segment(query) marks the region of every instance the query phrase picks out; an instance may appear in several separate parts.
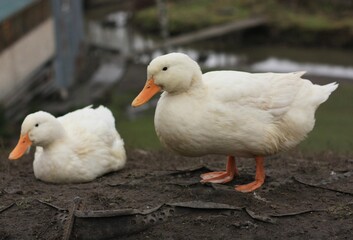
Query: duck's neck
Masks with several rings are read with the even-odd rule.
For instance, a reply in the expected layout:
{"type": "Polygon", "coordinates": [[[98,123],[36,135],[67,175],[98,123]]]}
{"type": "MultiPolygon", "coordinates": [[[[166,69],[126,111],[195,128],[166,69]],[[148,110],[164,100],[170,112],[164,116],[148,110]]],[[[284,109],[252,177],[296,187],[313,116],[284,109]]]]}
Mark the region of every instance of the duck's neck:
{"type": "Polygon", "coordinates": [[[42,147],[44,148],[42,149],[48,149],[63,141],[65,141],[67,138],[67,134],[65,130],[61,124],[59,123],[58,123],[55,128],[54,127],[50,133],[48,133],[48,138],[39,145],[42,147]]]}
{"type": "Polygon", "coordinates": [[[196,88],[199,87],[203,86],[202,77],[202,73],[201,71],[197,71],[194,75],[191,82],[191,88],[196,87],[196,88]]]}
{"type": "Polygon", "coordinates": [[[188,90],[187,89],[187,93],[191,93],[195,94],[198,93],[202,93],[204,92],[206,88],[205,85],[202,80],[202,74],[200,71],[200,73],[195,75],[192,80],[191,84],[188,90]]]}

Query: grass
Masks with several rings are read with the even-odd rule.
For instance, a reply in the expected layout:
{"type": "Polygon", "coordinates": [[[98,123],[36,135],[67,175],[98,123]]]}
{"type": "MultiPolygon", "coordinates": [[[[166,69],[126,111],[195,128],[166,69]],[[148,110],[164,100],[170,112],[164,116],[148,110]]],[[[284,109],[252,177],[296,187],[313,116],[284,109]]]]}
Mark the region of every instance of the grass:
{"type": "MultiPolygon", "coordinates": [[[[308,31],[328,31],[336,29],[353,29],[353,23],[351,19],[351,15],[353,11],[352,7],[346,7],[341,4],[337,3],[324,4],[320,1],[312,1],[300,4],[277,0],[260,1],[250,0],[222,0],[218,1],[206,0],[194,0],[190,1],[170,0],[168,2],[169,31],[173,34],[182,33],[206,27],[253,16],[260,15],[268,17],[272,24],[272,28],[283,29],[293,28],[308,31]]],[[[133,19],[136,26],[149,32],[159,32],[158,15],[157,9],[154,5],[150,7],[139,11],[135,15],[133,19]]]]}
{"type": "MultiPolygon", "coordinates": [[[[250,13],[248,8],[243,6],[245,1],[221,0],[222,1],[202,0],[195,0],[191,1],[168,1],[169,30],[172,34],[188,32],[215,24],[220,24],[238,19],[246,18],[250,13]]],[[[157,8],[153,6],[137,12],[133,19],[134,23],[142,29],[155,32],[159,32],[158,15],[157,8]]],[[[262,5],[260,2],[258,5],[262,5]]]]}
{"type": "Polygon", "coordinates": [[[300,144],[300,148],[305,151],[314,151],[314,152],[327,150],[331,150],[335,152],[353,152],[353,84],[346,83],[342,83],[334,93],[330,96],[329,100],[320,106],[316,113],[316,124],[314,130],[311,132],[306,140],[300,144]]]}
{"type": "Polygon", "coordinates": [[[128,148],[139,148],[151,150],[156,150],[161,149],[161,145],[158,139],[154,130],[154,109],[150,109],[138,115],[136,118],[132,119],[129,118],[126,112],[127,107],[130,105],[137,93],[133,92],[120,92],[120,94],[113,94],[112,100],[109,106],[113,113],[116,118],[116,123],[118,131],[124,140],[125,144],[128,148]]]}
{"type": "MultiPolygon", "coordinates": [[[[353,153],[353,84],[347,83],[341,83],[337,90],[330,96],[329,100],[320,106],[316,113],[316,124],[313,131],[309,134],[307,139],[300,144],[298,148],[307,153],[312,153],[326,151],[331,151],[339,153],[353,153]]],[[[150,109],[144,112],[134,120],[129,120],[124,111],[134,98],[137,93],[122,93],[119,95],[115,94],[112,102],[109,107],[113,110],[117,120],[117,127],[119,132],[123,138],[128,148],[139,148],[151,150],[160,150],[162,147],[155,133],[153,120],[154,114],[154,109],[150,109]]]]}
{"type": "Polygon", "coordinates": [[[154,130],[154,123],[153,118],[155,113],[150,111],[142,116],[134,120],[123,119],[118,122],[117,127],[121,135],[124,139],[125,143],[128,148],[139,148],[152,150],[156,150],[161,149],[161,145],[158,139],[154,130]]]}
{"type": "Polygon", "coordinates": [[[281,14],[276,14],[272,16],[277,26],[281,28],[295,28],[304,30],[309,31],[329,31],[337,29],[345,29],[343,28],[353,29],[353,23],[350,18],[343,17],[340,19],[336,19],[333,17],[326,14],[320,13],[315,13],[315,14],[303,12],[298,13],[294,12],[289,12],[285,15],[281,14]]]}

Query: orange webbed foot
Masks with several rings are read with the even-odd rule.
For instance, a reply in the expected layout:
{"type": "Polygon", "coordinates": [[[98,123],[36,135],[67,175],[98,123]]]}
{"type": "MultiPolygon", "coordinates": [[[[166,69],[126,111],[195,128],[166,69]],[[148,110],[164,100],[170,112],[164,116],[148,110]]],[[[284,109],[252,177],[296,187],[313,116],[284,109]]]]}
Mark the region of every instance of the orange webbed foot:
{"type": "Polygon", "coordinates": [[[234,178],[234,174],[229,173],[225,171],[226,172],[211,172],[203,174],[200,177],[202,178],[201,183],[205,183],[209,182],[214,183],[225,183],[229,182],[234,178]]]}
{"type": "Polygon", "coordinates": [[[265,180],[260,181],[262,180],[255,180],[255,181],[248,184],[241,185],[237,185],[234,189],[240,192],[251,192],[259,188],[263,185],[264,181],[265,180]]]}
{"type": "Polygon", "coordinates": [[[228,156],[226,171],[215,172],[211,172],[207,173],[201,175],[202,181],[201,179],[201,183],[208,183],[206,182],[215,183],[226,183],[231,181],[234,177],[234,176],[238,174],[238,171],[235,163],[235,159],[234,156],[228,156]]]}
{"type": "Polygon", "coordinates": [[[242,192],[251,192],[261,187],[263,184],[265,180],[265,175],[264,168],[263,163],[264,165],[264,158],[262,157],[257,157],[255,158],[256,162],[256,172],[255,181],[252,182],[248,184],[242,185],[237,185],[235,188],[235,190],[242,192]]]}

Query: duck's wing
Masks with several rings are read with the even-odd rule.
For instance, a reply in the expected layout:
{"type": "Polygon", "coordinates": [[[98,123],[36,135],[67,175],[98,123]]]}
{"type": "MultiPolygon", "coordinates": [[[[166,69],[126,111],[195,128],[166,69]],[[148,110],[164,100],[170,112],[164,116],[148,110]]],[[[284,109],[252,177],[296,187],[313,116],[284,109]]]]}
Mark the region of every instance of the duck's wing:
{"type": "Polygon", "coordinates": [[[115,120],[110,110],[103,106],[99,106],[99,107],[95,109],[88,107],[71,112],[63,116],[58,118],[58,119],[64,127],[67,133],[74,137],[75,136],[79,136],[83,141],[85,138],[94,139],[98,138],[101,141],[103,141],[109,144],[114,141],[118,134],[115,128],[115,120]]]}
{"type": "Polygon", "coordinates": [[[92,179],[104,173],[122,168],[125,164],[126,158],[123,141],[115,128],[115,120],[110,110],[102,106],[95,109],[89,107],[77,110],[58,118],[68,135],[67,144],[68,151],[71,153],[70,158],[70,164],[75,167],[80,174],[88,179],[92,179]]]}
{"type": "Polygon", "coordinates": [[[228,71],[219,71],[204,75],[204,80],[211,92],[213,92],[216,98],[224,104],[231,104],[235,107],[243,107],[255,109],[268,112],[275,118],[281,118],[290,108],[295,100],[297,95],[304,84],[312,84],[308,81],[300,78],[306,72],[298,72],[281,74],[275,73],[263,73],[253,74],[244,72],[228,71]],[[216,91],[212,91],[213,88],[216,91]]]}

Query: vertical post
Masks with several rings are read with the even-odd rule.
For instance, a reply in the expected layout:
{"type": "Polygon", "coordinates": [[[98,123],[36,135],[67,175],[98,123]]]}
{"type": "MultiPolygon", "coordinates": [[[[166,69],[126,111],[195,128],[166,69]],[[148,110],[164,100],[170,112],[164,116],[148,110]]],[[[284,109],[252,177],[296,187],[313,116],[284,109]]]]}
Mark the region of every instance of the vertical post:
{"type": "Polygon", "coordinates": [[[56,47],[54,69],[55,67],[55,80],[62,93],[62,97],[67,97],[67,89],[74,83],[76,59],[79,53],[80,47],[83,37],[82,8],[82,0],[51,0],[52,10],[54,19],[55,33],[55,43],[56,47]]]}
{"type": "Polygon", "coordinates": [[[168,43],[169,34],[168,19],[167,4],[167,0],[156,0],[157,2],[157,6],[159,14],[159,20],[161,31],[161,35],[163,43],[163,51],[166,52],[168,51],[170,47],[168,43]]]}

